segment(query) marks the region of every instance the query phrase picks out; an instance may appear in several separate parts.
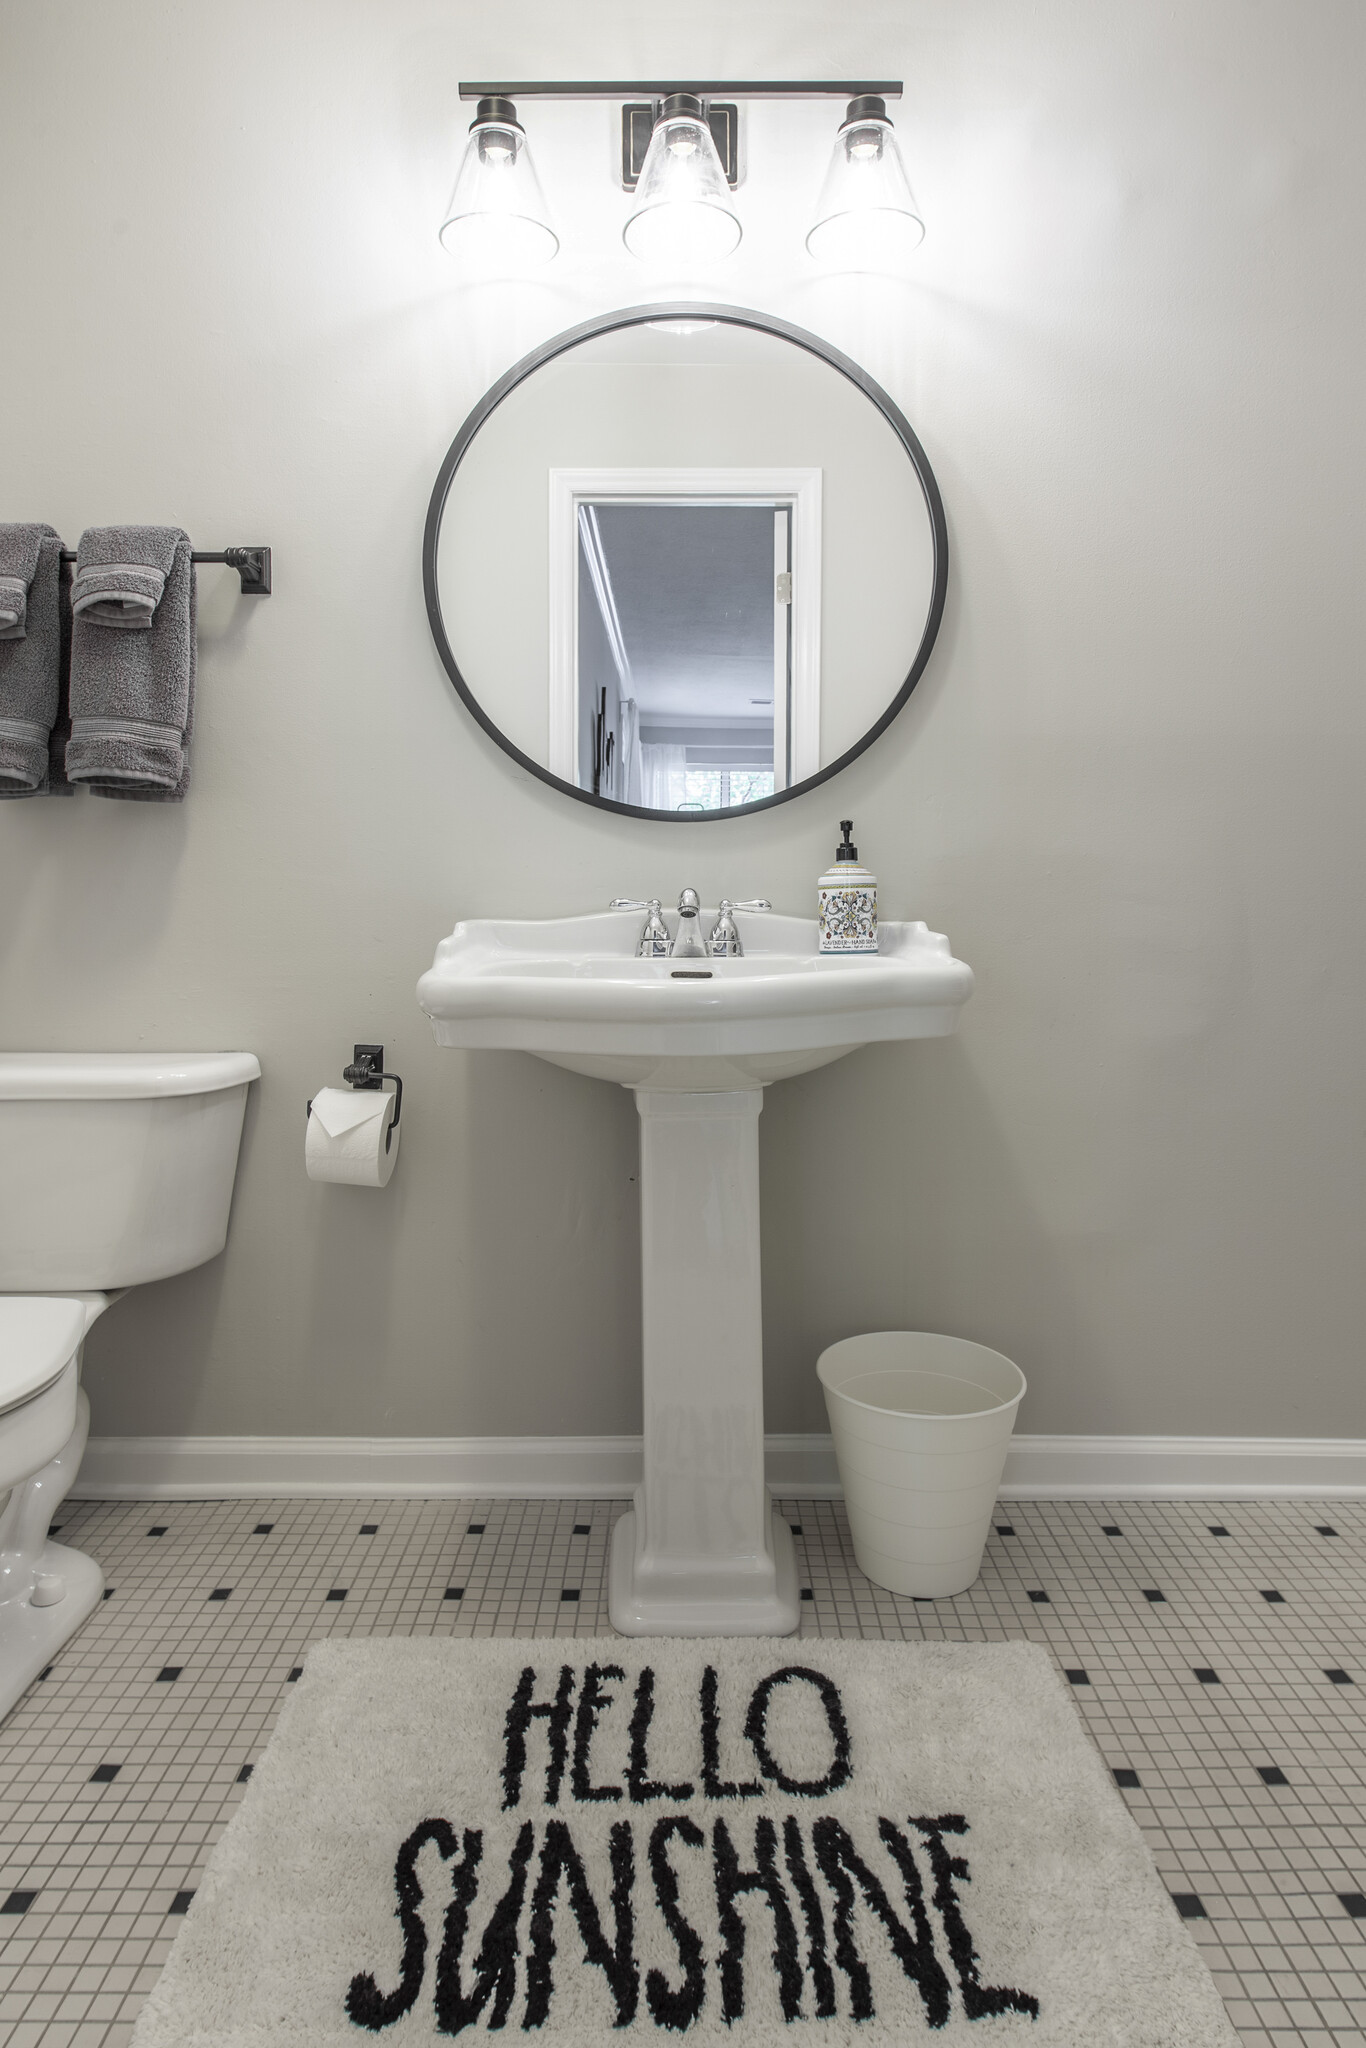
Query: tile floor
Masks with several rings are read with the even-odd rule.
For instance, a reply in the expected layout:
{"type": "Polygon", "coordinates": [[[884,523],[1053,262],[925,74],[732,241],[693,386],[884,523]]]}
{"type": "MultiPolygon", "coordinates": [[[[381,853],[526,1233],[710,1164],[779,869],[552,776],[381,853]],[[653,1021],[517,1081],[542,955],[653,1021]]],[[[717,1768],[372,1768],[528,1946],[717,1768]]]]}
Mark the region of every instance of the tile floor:
{"type": "MultiPolygon", "coordinates": [[[[109,1588],[104,1605],[0,1727],[0,2043],[5,2048],[116,2048],[123,2043],[309,1643],[325,1633],[605,1634],[604,1561],[615,1502],[279,1501],[65,1505],[62,1534],[101,1561],[109,1588]]],[[[839,1503],[785,1501],[804,1567],[803,1633],[900,1638],[1031,1639],[1047,1645],[1071,1680],[1086,1724],[1121,1786],[1247,2044],[1362,2044],[1366,2025],[1366,1503],[1018,1503],[1000,1507],[980,1581],[957,1600],[920,1604],[877,1591],[855,1569],[839,1503]]]]}

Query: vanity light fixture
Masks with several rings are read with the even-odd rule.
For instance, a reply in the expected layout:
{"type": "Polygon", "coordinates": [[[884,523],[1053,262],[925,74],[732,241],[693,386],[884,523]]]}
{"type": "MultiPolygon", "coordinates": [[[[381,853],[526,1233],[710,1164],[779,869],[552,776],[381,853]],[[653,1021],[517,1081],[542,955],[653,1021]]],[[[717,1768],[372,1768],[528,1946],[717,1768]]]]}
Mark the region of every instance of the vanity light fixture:
{"type": "Polygon", "coordinates": [[[731,203],[728,184],[699,96],[681,92],[666,96],[656,118],[636,191],[636,205],[622,232],[627,247],[637,258],[658,266],[710,264],[732,253],[741,240],[741,225],[731,203]]]}
{"type": "Polygon", "coordinates": [[[837,136],[817,205],[816,220],[805,241],[809,253],[818,259],[835,261],[840,267],[874,271],[891,266],[924,238],[924,225],[911,188],[882,95],[864,94],[852,98],[837,136]]]}
{"type": "Polygon", "coordinates": [[[851,268],[884,269],[923,237],[924,230],[886,110],[886,100],[901,98],[901,81],[710,82],[679,79],[649,82],[461,82],[459,96],[479,104],[441,235],[442,243],[483,270],[520,268],[550,259],[559,247],[515,105],[522,98],[618,100],[622,103],[622,185],[635,199],[622,234],[630,252],[655,266],[705,269],[734,251],[743,232],[729,192],[739,182],[738,101],[760,99],[842,98],[849,102],[806,245],[812,255],[851,268]]]}
{"type": "Polygon", "coordinates": [[[477,272],[535,269],[555,256],[559,244],[513,98],[502,94],[480,94],[465,151],[440,233],[440,242],[477,272]]]}

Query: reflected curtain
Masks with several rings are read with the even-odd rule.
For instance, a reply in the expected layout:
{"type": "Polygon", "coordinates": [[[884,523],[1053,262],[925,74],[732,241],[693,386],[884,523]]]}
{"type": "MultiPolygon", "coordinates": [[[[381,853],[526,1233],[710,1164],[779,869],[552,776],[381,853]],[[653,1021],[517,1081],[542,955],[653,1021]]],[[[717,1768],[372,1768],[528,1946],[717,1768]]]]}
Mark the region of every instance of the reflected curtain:
{"type": "Polygon", "coordinates": [[[619,738],[620,760],[617,792],[621,801],[641,807],[646,801],[642,793],[642,776],[638,705],[634,697],[622,697],[619,706],[619,738]]]}
{"type": "Polygon", "coordinates": [[[659,745],[643,744],[638,749],[640,759],[641,803],[647,808],[671,811],[677,810],[686,800],[687,749],[681,745],[659,745]]]}

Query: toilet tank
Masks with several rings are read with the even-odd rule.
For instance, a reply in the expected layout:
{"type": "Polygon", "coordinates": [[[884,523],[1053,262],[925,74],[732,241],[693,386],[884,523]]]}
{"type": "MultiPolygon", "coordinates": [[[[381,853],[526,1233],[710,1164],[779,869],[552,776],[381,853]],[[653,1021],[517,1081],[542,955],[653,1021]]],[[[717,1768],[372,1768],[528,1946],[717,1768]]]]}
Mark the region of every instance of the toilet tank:
{"type": "Polygon", "coordinates": [[[107,1290],[156,1280],[191,1268],[215,1256],[224,1246],[248,1086],[261,1073],[257,1058],[246,1053],[4,1053],[0,1055],[0,1292],[107,1290]]]}

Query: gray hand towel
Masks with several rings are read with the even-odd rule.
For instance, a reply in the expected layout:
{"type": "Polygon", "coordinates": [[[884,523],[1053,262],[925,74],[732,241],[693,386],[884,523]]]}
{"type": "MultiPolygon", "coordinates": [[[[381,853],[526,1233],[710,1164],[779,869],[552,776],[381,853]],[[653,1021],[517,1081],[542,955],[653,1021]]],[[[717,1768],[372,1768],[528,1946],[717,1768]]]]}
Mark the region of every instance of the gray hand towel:
{"type": "Polygon", "coordinates": [[[47,785],[50,735],[59,717],[64,645],[61,594],[61,540],[52,527],[41,523],[0,525],[0,797],[25,797],[41,792],[47,785]]]}
{"type": "Polygon", "coordinates": [[[67,777],[102,796],[143,801],[179,801],[188,787],[196,658],[195,627],[196,591],[190,538],[181,529],[131,526],[88,529],[80,538],[72,590],[71,735],[64,754],[67,777]]]}

